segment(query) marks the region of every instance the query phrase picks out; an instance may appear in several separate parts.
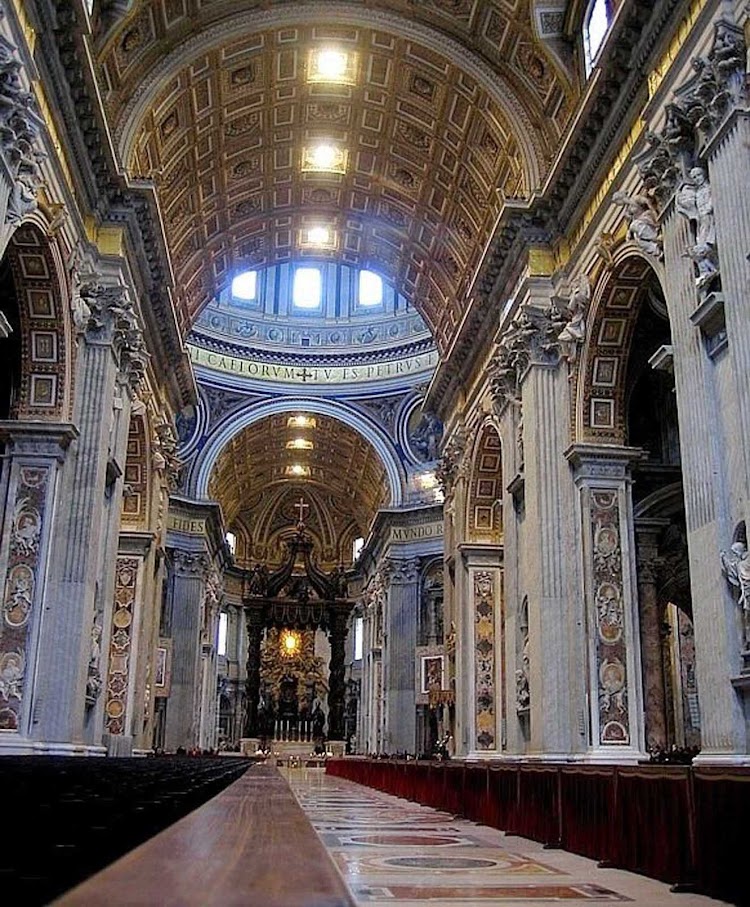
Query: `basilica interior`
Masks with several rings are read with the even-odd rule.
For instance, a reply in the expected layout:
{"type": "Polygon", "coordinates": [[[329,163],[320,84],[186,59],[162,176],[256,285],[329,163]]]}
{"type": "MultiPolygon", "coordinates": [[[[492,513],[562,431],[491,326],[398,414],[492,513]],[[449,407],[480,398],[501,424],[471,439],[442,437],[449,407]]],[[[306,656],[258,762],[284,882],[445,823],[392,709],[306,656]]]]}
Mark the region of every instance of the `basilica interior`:
{"type": "MultiPolygon", "coordinates": [[[[341,784],[359,782],[507,830],[509,821],[535,841],[566,841],[566,785],[605,776],[623,792],[641,770],[683,772],[685,807],[707,815],[720,777],[724,800],[750,810],[750,453],[743,434],[750,425],[750,192],[749,7],[732,0],[0,0],[0,757],[146,757],[203,753],[286,763],[315,756],[341,784]],[[502,771],[513,772],[518,805],[545,771],[554,772],[560,830],[548,833],[499,808],[502,771]],[[442,766],[439,798],[412,765],[442,766]],[[460,765],[463,796],[448,794],[460,765]]],[[[690,820],[690,870],[639,870],[668,882],[701,877],[704,892],[737,897],[700,869],[700,819],[690,820]]]]}

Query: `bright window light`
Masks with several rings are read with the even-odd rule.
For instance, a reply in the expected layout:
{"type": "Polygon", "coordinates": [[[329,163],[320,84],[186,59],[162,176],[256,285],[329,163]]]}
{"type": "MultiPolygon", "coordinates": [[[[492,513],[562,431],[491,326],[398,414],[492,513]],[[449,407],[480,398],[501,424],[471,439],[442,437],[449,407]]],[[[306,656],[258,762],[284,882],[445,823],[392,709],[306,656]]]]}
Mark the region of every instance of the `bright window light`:
{"type": "Polygon", "coordinates": [[[302,168],[304,172],[322,172],[345,173],[347,164],[347,150],[336,146],[328,142],[321,143],[305,148],[303,153],[302,168]]]}
{"type": "Polygon", "coordinates": [[[298,268],[294,274],[293,297],[293,303],[295,307],[309,309],[319,308],[321,303],[322,290],[321,271],[316,268],[298,268]]]}
{"type": "Polygon", "coordinates": [[[227,649],[228,621],[228,614],[225,612],[220,612],[219,617],[217,648],[217,654],[220,656],[225,656],[227,649]]]}
{"type": "Polygon", "coordinates": [[[232,555],[235,555],[236,551],[237,538],[235,534],[231,532],[227,532],[225,536],[226,541],[232,555]]]}
{"type": "Polygon", "coordinates": [[[368,270],[363,270],[359,272],[359,304],[363,306],[374,306],[382,304],[383,298],[383,282],[381,277],[377,274],[368,270]]]}
{"type": "Polygon", "coordinates": [[[257,288],[257,271],[252,270],[243,272],[235,277],[232,282],[232,293],[233,297],[244,300],[255,300],[257,288]]]}
{"type": "Polygon", "coordinates": [[[357,560],[363,549],[366,540],[362,537],[354,539],[352,552],[353,560],[357,560]]]}
{"type": "Polygon", "coordinates": [[[608,31],[610,23],[610,17],[608,7],[608,0],[594,0],[584,25],[584,39],[587,75],[592,70],[594,60],[602,45],[608,31]]]}
{"type": "Polygon", "coordinates": [[[311,49],[308,64],[308,82],[323,83],[328,82],[352,85],[356,84],[357,78],[357,53],[349,52],[333,47],[311,49]]]}
{"type": "Polygon", "coordinates": [[[314,450],[314,442],[311,440],[299,437],[286,442],[286,449],[301,450],[314,450]]]}
{"type": "Polygon", "coordinates": [[[320,245],[328,245],[331,241],[331,232],[329,228],[324,226],[317,226],[308,230],[307,236],[309,244],[320,245]]]}
{"type": "Polygon", "coordinates": [[[362,660],[363,656],[364,619],[361,617],[356,617],[354,624],[354,660],[362,660]]]}
{"type": "Polygon", "coordinates": [[[286,467],[285,473],[290,476],[297,477],[309,477],[311,473],[310,467],[300,464],[293,464],[286,467]]]}
{"type": "Polygon", "coordinates": [[[316,428],[316,418],[307,415],[301,414],[287,418],[287,427],[292,428],[316,428]]]}

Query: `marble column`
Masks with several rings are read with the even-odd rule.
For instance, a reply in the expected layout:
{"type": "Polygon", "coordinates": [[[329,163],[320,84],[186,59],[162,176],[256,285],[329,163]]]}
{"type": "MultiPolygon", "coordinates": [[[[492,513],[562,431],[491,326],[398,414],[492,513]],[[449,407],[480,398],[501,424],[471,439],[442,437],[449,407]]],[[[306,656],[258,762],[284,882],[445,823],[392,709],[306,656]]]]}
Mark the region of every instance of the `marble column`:
{"type": "Polygon", "coordinates": [[[647,749],[667,747],[666,702],[662,640],[662,626],[664,617],[660,612],[657,583],[657,574],[659,563],[659,540],[669,521],[661,519],[641,519],[635,525],[637,577],[644,704],[645,736],[647,749]]]}
{"type": "Polygon", "coordinates": [[[387,686],[386,699],[386,736],[385,747],[388,752],[399,752],[416,753],[416,721],[415,688],[416,677],[415,658],[417,619],[419,605],[418,590],[419,568],[420,561],[417,557],[403,560],[390,559],[383,565],[388,584],[387,630],[388,634],[387,660],[385,678],[387,686]]]}
{"type": "Polygon", "coordinates": [[[39,658],[39,644],[49,581],[50,553],[55,510],[59,500],[60,472],[70,444],[78,432],[72,424],[16,421],[0,422],[0,439],[5,443],[5,457],[0,484],[0,500],[5,501],[5,517],[0,538],[0,575],[2,579],[3,613],[0,634],[0,675],[4,680],[0,694],[0,753],[20,753],[32,751],[36,728],[35,709],[39,685],[54,682],[57,667],[56,662],[39,658]]]}
{"type": "Polygon", "coordinates": [[[721,571],[720,550],[728,548],[732,540],[731,500],[741,497],[731,464],[743,461],[736,454],[738,414],[733,415],[736,395],[728,392],[724,364],[709,355],[702,333],[690,320],[699,303],[692,266],[684,257],[684,250],[693,242],[687,220],[679,216],[671,204],[663,220],[665,265],[670,276],[665,288],[674,348],[674,370],[680,433],[682,467],[696,654],[696,675],[700,699],[702,750],[698,761],[731,762],[747,751],[746,727],[740,695],[733,688],[730,680],[740,672],[742,639],[737,606],[721,571]]]}
{"type": "Polygon", "coordinates": [[[173,751],[179,747],[190,748],[198,745],[199,725],[202,609],[206,593],[206,583],[210,567],[210,561],[206,553],[171,550],[173,580],[170,585],[171,607],[172,666],[170,692],[167,708],[165,748],[173,751]]]}
{"type": "Polygon", "coordinates": [[[720,128],[705,152],[708,163],[715,221],[716,239],[720,262],[724,314],[728,344],[727,351],[731,366],[731,387],[726,405],[736,405],[736,431],[728,434],[726,440],[733,453],[729,460],[730,468],[736,462],[740,468],[740,474],[731,478],[732,490],[741,501],[741,511],[735,514],[735,522],[742,520],[750,527],[750,445],[747,441],[746,430],[750,423],[750,265],[748,258],[750,250],[750,156],[750,110],[735,109],[720,128]]]}
{"type": "Polygon", "coordinates": [[[348,631],[349,608],[333,608],[329,618],[329,636],[331,652],[329,667],[328,716],[328,739],[333,740],[343,740],[344,736],[345,656],[345,644],[348,631]]]}
{"type": "Polygon", "coordinates": [[[262,608],[254,607],[246,605],[247,639],[248,646],[246,668],[246,722],[244,732],[244,737],[259,737],[258,716],[258,705],[260,696],[261,672],[261,644],[263,635],[264,623],[262,608]]]}
{"type": "Polygon", "coordinates": [[[578,513],[582,553],[585,618],[587,627],[590,737],[588,755],[591,760],[634,761],[644,756],[641,670],[635,569],[630,464],[643,455],[640,449],[611,445],[575,444],[565,452],[573,468],[578,495],[578,513]]]}
{"type": "Polygon", "coordinates": [[[523,411],[531,415],[524,419],[525,531],[522,559],[525,591],[528,596],[530,737],[530,751],[555,757],[581,749],[575,710],[581,700],[580,673],[573,670],[569,633],[581,617],[576,612],[576,597],[570,594],[572,531],[571,519],[572,501],[570,482],[562,455],[569,438],[569,395],[566,369],[533,360],[522,383],[523,411]]]}
{"type": "Polygon", "coordinates": [[[128,424],[132,388],[139,378],[143,361],[143,340],[126,287],[115,285],[88,285],[80,290],[90,314],[79,342],[76,366],[76,394],[73,419],[80,432],[66,464],[55,536],[54,582],[50,584],[41,639],[41,657],[57,665],[57,671],[43,683],[37,703],[35,736],[42,740],[73,744],[99,744],[103,714],[97,686],[98,665],[91,665],[106,653],[101,641],[108,638],[113,600],[112,552],[116,550],[118,511],[113,512],[112,501],[120,502],[126,431],[118,428],[128,424]],[[96,721],[89,720],[89,711],[96,709],[96,721]]]}

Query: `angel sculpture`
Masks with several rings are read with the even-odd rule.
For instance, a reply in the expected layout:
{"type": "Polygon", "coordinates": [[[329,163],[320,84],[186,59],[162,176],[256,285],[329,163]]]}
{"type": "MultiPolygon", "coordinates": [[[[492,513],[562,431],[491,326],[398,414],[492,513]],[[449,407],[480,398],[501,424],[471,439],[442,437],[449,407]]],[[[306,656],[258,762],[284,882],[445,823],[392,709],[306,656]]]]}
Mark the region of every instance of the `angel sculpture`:
{"type": "Polygon", "coordinates": [[[652,204],[647,196],[638,194],[632,196],[623,191],[616,191],[613,196],[613,202],[626,208],[629,219],[628,232],[628,239],[633,240],[646,254],[661,260],[663,256],[662,240],[656,213],[652,204]]]}
{"type": "Polygon", "coordinates": [[[750,557],[746,545],[741,541],[736,541],[730,547],[730,552],[721,551],[720,555],[723,572],[728,582],[739,591],[738,604],[742,610],[745,640],[746,645],[750,644],[750,557]]]}
{"type": "Polygon", "coordinates": [[[563,356],[569,364],[575,363],[579,346],[583,343],[586,333],[586,319],[591,297],[591,290],[588,276],[584,274],[580,276],[576,287],[568,300],[567,309],[570,318],[559,333],[557,338],[561,345],[561,351],[563,356]]]}

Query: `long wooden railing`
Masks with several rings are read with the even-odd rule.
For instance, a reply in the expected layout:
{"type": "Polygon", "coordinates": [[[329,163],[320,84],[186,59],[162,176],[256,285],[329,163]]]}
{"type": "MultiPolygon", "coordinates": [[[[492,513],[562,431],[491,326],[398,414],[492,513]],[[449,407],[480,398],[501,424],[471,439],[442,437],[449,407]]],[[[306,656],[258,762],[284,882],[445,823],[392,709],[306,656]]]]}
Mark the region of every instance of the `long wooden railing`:
{"type": "Polygon", "coordinates": [[[747,880],[747,830],[750,817],[750,769],[648,765],[630,766],[566,764],[429,762],[350,757],[328,761],[329,773],[524,837],[590,857],[606,865],[641,873],[677,886],[699,891],[740,904],[750,904],[750,884],[747,880]]]}

